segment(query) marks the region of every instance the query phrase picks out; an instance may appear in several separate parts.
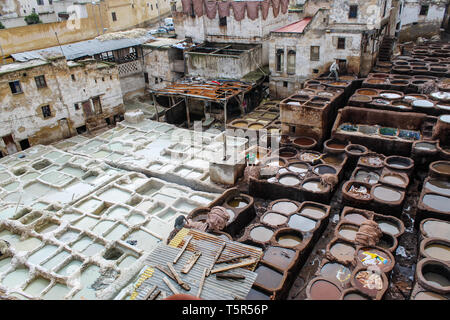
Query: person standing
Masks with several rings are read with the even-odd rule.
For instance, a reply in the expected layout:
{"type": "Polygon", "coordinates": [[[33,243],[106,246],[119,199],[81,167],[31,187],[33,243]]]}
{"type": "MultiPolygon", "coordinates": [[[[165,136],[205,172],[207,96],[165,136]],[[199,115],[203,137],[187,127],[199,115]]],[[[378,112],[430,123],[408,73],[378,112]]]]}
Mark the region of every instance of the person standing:
{"type": "Polygon", "coordinates": [[[331,66],[330,67],[330,72],[329,76],[331,76],[333,74],[337,82],[338,80],[339,82],[338,70],[339,72],[339,66],[337,62],[337,59],[335,59],[335,60],[331,66]]]}

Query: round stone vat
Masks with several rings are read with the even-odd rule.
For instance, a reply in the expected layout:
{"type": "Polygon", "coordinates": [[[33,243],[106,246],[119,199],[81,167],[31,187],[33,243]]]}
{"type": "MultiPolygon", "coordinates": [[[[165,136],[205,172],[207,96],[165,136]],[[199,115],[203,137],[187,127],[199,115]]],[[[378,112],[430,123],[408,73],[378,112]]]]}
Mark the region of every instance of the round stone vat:
{"type": "Polygon", "coordinates": [[[450,178],[450,161],[434,161],[436,162],[432,162],[429,166],[429,175],[433,177],[441,177],[450,178]]]}
{"type": "Polygon", "coordinates": [[[299,185],[301,183],[301,179],[298,178],[296,174],[288,173],[284,173],[279,175],[278,182],[284,186],[294,187],[299,185]]]}
{"type": "Polygon", "coordinates": [[[448,181],[441,179],[434,178],[430,178],[425,181],[423,188],[429,192],[432,192],[440,194],[446,196],[450,196],[450,181],[448,181]]]}
{"type": "Polygon", "coordinates": [[[260,219],[261,222],[272,227],[277,227],[283,225],[287,223],[289,219],[287,216],[277,212],[273,211],[268,211],[262,215],[260,219]]]}
{"type": "Polygon", "coordinates": [[[297,146],[302,149],[312,149],[317,145],[317,141],[314,138],[303,136],[299,137],[297,137],[293,140],[293,144],[297,146]]]}
{"type": "Polygon", "coordinates": [[[363,88],[361,89],[357,89],[355,93],[359,95],[370,96],[378,96],[378,90],[372,89],[363,88]]]}
{"type": "Polygon", "coordinates": [[[411,300],[442,300],[446,301],[449,300],[448,298],[442,295],[438,294],[434,292],[428,291],[419,291],[413,298],[412,296],[411,300]]]}
{"type": "Polygon", "coordinates": [[[342,288],[339,284],[332,280],[328,278],[322,277],[318,277],[311,280],[308,285],[306,289],[307,300],[339,300],[342,293],[342,288]]]}
{"type": "Polygon", "coordinates": [[[283,167],[286,166],[287,162],[285,159],[276,156],[272,156],[264,160],[264,165],[267,166],[283,167]]]}
{"type": "Polygon", "coordinates": [[[288,170],[297,174],[306,174],[310,169],[310,165],[306,162],[291,162],[287,167],[288,170]]]}
{"type": "Polygon", "coordinates": [[[245,120],[241,119],[236,119],[238,120],[234,120],[228,125],[238,128],[247,128],[249,124],[249,122],[245,120]]]}
{"type": "Polygon", "coordinates": [[[398,244],[398,242],[397,238],[392,236],[392,235],[387,233],[383,233],[380,239],[377,244],[378,247],[385,249],[392,253],[394,253],[397,248],[398,244]]]}
{"type": "Polygon", "coordinates": [[[414,161],[411,158],[398,156],[390,156],[385,158],[384,162],[385,166],[391,169],[395,170],[408,171],[412,169],[414,165],[414,161]]]}
{"type": "Polygon", "coordinates": [[[440,260],[448,264],[450,261],[450,240],[441,239],[437,238],[427,238],[422,241],[420,245],[420,254],[426,258],[430,258],[433,259],[440,260]]]}
{"type": "Polygon", "coordinates": [[[350,281],[351,271],[348,267],[342,264],[335,262],[327,261],[327,262],[323,264],[319,271],[319,276],[327,278],[335,281],[337,280],[343,288],[347,287],[350,285],[350,281]]]}
{"type": "Polygon", "coordinates": [[[379,93],[379,94],[382,98],[390,100],[399,100],[403,98],[404,96],[405,95],[401,92],[399,91],[385,90],[384,90],[379,93]]]}
{"type": "Polygon", "coordinates": [[[450,240],[450,222],[436,219],[432,218],[427,218],[429,219],[424,219],[420,224],[420,229],[421,233],[424,237],[435,238],[439,238],[447,240],[450,240]]]}
{"type": "Polygon", "coordinates": [[[299,156],[299,160],[313,164],[316,164],[319,160],[320,162],[321,155],[319,152],[313,151],[303,151],[305,152],[301,152],[299,156]]]}
{"type": "Polygon", "coordinates": [[[356,237],[356,235],[359,230],[359,225],[353,224],[346,222],[340,222],[335,229],[335,237],[340,238],[344,240],[354,242],[356,237]]]}
{"type": "Polygon", "coordinates": [[[274,232],[273,228],[268,227],[264,225],[259,224],[255,224],[257,225],[250,226],[248,230],[246,230],[246,234],[244,234],[244,240],[250,240],[250,241],[263,246],[269,243],[274,233],[274,232]]]}
{"type": "Polygon", "coordinates": [[[285,215],[289,215],[294,213],[297,212],[300,206],[297,202],[287,199],[280,199],[274,201],[270,203],[268,207],[268,211],[272,211],[281,213],[285,215]]]}
{"type": "Polygon", "coordinates": [[[301,206],[298,212],[303,216],[311,218],[315,220],[321,220],[325,218],[325,217],[329,215],[330,207],[314,202],[308,201],[304,201],[301,205],[301,206]]]}
{"type": "Polygon", "coordinates": [[[335,238],[327,245],[326,251],[338,262],[343,264],[347,264],[354,260],[354,256],[356,251],[355,245],[351,242],[335,238]]]}
{"type": "Polygon", "coordinates": [[[432,291],[442,294],[446,294],[450,293],[450,266],[442,261],[434,259],[427,258],[419,261],[417,265],[417,279],[421,286],[432,291]]]}
{"type": "Polygon", "coordinates": [[[269,246],[264,252],[262,259],[265,263],[276,267],[280,270],[288,271],[294,267],[297,262],[298,256],[298,251],[294,250],[294,249],[277,246],[269,246]]]}
{"type": "Polygon", "coordinates": [[[280,272],[279,270],[263,263],[264,262],[260,262],[257,267],[254,271],[257,275],[256,279],[253,285],[257,288],[262,289],[266,291],[274,292],[282,290],[287,277],[287,273],[280,272]]]}
{"type": "Polygon", "coordinates": [[[312,177],[314,178],[309,178],[304,180],[301,186],[303,189],[309,192],[316,193],[326,193],[330,192],[331,188],[329,184],[323,185],[321,182],[319,178],[316,178],[312,177]]]}
{"type": "Polygon", "coordinates": [[[400,173],[396,172],[384,172],[381,177],[380,182],[384,184],[391,185],[395,187],[405,188],[407,187],[409,183],[409,179],[407,175],[405,174],[400,173]]]}
{"type": "Polygon", "coordinates": [[[300,251],[304,248],[305,244],[303,241],[303,235],[300,231],[290,228],[282,228],[277,230],[274,234],[272,238],[272,245],[290,248],[300,251]]]}
{"type": "Polygon", "coordinates": [[[403,201],[405,196],[405,192],[399,189],[396,189],[383,184],[378,184],[373,186],[371,191],[371,195],[375,201],[382,203],[391,205],[395,206],[401,204],[403,201]]]}
{"type": "Polygon", "coordinates": [[[342,187],[342,193],[343,199],[347,200],[353,204],[364,205],[369,203],[374,199],[371,193],[372,185],[368,183],[351,180],[344,183],[342,187]]]}
{"type": "Polygon", "coordinates": [[[340,300],[373,300],[369,296],[355,288],[348,288],[342,292],[340,300]]]}
{"type": "Polygon", "coordinates": [[[366,155],[368,152],[368,150],[366,146],[355,144],[350,144],[346,146],[345,151],[349,156],[358,157],[366,155]]]}
{"type": "Polygon", "coordinates": [[[345,152],[345,148],[348,144],[348,142],[340,141],[342,140],[333,139],[329,139],[324,142],[324,152],[333,153],[341,153],[345,152]]]}
{"type": "Polygon", "coordinates": [[[379,169],[384,167],[384,162],[385,156],[380,154],[374,153],[368,153],[367,155],[363,156],[360,157],[358,161],[358,166],[362,166],[371,168],[375,169],[379,169]]]}
{"type": "Polygon", "coordinates": [[[382,272],[380,274],[374,273],[366,267],[358,267],[353,270],[351,278],[351,283],[353,287],[365,294],[369,296],[373,299],[380,300],[382,299],[389,285],[389,283],[386,274],[382,272]]]}
{"type": "Polygon", "coordinates": [[[379,226],[383,233],[389,234],[393,236],[394,237],[399,237],[405,232],[405,228],[403,222],[399,219],[392,216],[375,214],[374,213],[373,220],[378,223],[379,226]]]}
{"type": "Polygon", "coordinates": [[[342,153],[328,153],[324,154],[321,158],[321,162],[324,164],[331,165],[337,167],[343,167],[347,159],[345,152],[340,152],[342,153]]]}
{"type": "Polygon", "coordinates": [[[274,153],[279,155],[279,157],[286,158],[292,158],[297,156],[298,155],[298,151],[294,148],[288,147],[281,147],[278,151],[274,151],[276,152],[274,153]]]}
{"type": "Polygon", "coordinates": [[[356,252],[356,258],[357,264],[363,267],[368,267],[372,266],[380,268],[381,272],[388,273],[394,268],[395,262],[394,256],[386,249],[378,247],[373,247],[367,246],[365,247],[360,247],[356,252]]]}
{"type": "Polygon", "coordinates": [[[356,209],[350,208],[352,209],[344,210],[341,215],[341,220],[342,222],[346,221],[356,225],[360,225],[364,222],[371,219],[371,214],[367,211],[356,209]]]}
{"type": "Polygon", "coordinates": [[[433,211],[436,211],[442,213],[450,213],[450,197],[443,196],[438,194],[430,193],[426,193],[421,200],[420,204],[424,207],[433,211]]]}

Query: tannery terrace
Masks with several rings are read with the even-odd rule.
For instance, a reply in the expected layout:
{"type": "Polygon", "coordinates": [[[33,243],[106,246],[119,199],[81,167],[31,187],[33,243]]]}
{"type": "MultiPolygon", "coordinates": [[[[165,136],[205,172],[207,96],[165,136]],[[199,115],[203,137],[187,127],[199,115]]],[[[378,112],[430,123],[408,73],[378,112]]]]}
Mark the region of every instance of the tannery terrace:
{"type": "MultiPolygon", "coordinates": [[[[450,0],[104,0],[86,1],[52,0],[1,0],[0,5],[0,300],[247,300],[349,300],[450,300],[450,0]]],[[[198,309],[190,305],[184,314],[213,314],[215,309],[198,309]]]]}

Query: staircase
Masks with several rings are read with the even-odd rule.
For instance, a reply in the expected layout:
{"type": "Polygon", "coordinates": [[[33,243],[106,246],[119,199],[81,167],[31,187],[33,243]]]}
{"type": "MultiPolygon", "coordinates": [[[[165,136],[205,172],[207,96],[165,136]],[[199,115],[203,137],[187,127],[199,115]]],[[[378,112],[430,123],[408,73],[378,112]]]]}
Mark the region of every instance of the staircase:
{"type": "Polygon", "coordinates": [[[385,36],[381,44],[379,49],[378,60],[381,61],[391,61],[392,56],[393,54],[396,38],[394,37],[385,36]]]}

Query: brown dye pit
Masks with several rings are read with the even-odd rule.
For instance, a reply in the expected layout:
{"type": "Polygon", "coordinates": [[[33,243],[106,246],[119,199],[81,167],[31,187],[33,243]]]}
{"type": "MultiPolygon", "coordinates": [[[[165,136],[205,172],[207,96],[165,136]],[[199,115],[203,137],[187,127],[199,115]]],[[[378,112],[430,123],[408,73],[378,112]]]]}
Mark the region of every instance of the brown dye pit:
{"type": "Polygon", "coordinates": [[[291,151],[283,150],[284,151],[280,151],[279,155],[282,157],[287,158],[294,157],[296,154],[295,153],[291,151]]]}
{"type": "Polygon", "coordinates": [[[278,288],[280,286],[283,276],[283,274],[274,270],[263,265],[261,265],[254,271],[257,273],[257,277],[255,281],[257,283],[265,287],[266,288],[274,290],[278,288]]]}
{"type": "Polygon", "coordinates": [[[282,246],[289,247],[294,247],[301,243],[302,241],[300,238],[300,237],[290,234],[285,234],[277,238],[277,242],[282,246]]]}
{"type": "Polygon", "coordinates": [[[317,280],[319,281],[315,281],[311,287],[310,292],[310,296],[312,300],[336,300],[340,298],[341,292],[339,288],[337,286],[330,282],[323,280],[317,280]]]}
{"type": "Polygon", "coordinates": [[[244,200],[246,199],[239,198],[235,198],[228,201],[228,205],[230,205],[232,207],[237,208],[239,209],[244,207],[248,205],[248,201],[244,200]]]}
{"type": "Polygon", "coordinates": [[[450,164],[443,163],[440,163],[433,165],[433,169],[439,172],[446,174],[450,174],[450,164]]]}
{"type": "Polygon", "coordinates": [[[289,214],[295,212],[298,208],[298,206],[292,202],[285,201],[281,201],[276,203],[272,206],[272,210],[275,211],[286,214],[289,214]]]}
{"type": "Polygon", "coordinates": [[[356,213],[350,213],[345,215],[345,219],[349,221],[350,222],[360,225],[361,224],[365,221],[367,220],[367,218],[360,214],[356,213]]]}
{"type": "Polygon", "coordinates": [[[273,234],[273,231],[265,227],[259,226],[261,227],[256,227],[252,229],[250,233],[250,237],[254,240],[261,242],[265,242],[269,241],[273,234]]]}
{"type": "Polygon", "coordinates": [[[434,292],[422,291],[415,296],[414,300],[448,300],[447,298],[434,292]]]}
{"type": "Polygon", "coordinates": [[[429,245],[424,248],[425,253],[431,257],[436,259],[446,261],[450,261],[450,247],[447,245],[434,243],[429,245]]]}
{"type": "Polygon", "coordinates": [[[316,221],[313,220],[302,216],[297,214],[295,214],[290,217],[288,224],[291,228],[299,230],[303,232],[307,232],[313,230],[316,226],[316,221]]]}
{"type": "Polygon", "coordinates": [[[429,181],[425,183],[425,188],[426,188],[432,191],[440,193],[446,195],[450,196],[450,182],[441,180],[429,180],[429,181]]]}
{"type": "Polygon", "coordinates": [[[355,248],[347,244],[343,243],[337,242],[330,249],[330,253],[335,257],[338,259],[343,260],[353,260],[355,252],[355,248]]]}
{"type": "Polygon", "coordinates": [[[346,294],[343,299],[346,300],[368,300],[367,298],[360,294],[356,293],[353,292],[353,293],[346,294]]]}
{"type": "Polygon", "coordinates": [[[354,226],[346,225],[342,225],[344,226],[341,226],[338,233],[343,237],[347,239],[347,240],[354,241],[356,237],[356,233],[358,232],[359,228],[354,226]]]}
{"type": "Polygon", "coordinates": [[[337,149],[345,149],[346,145],[337,143],[331,143],[329,144],[326,145],[330,148],[337,149]]]}
{"type": "Polygon", "coordinates": [[[342,265],[343,264],[329,262],[329,263],[324,264],[320,271],[320,274],[324,277],[325,277],[329,278],[333,280],[337,280],[344,286],[348,283],[350,282],[351,272],[346,266],[342,265]]]}
{"type": "MultiPolygon", "coordinates": [[[[361,89],[357,91],[358,94],[370,96],[377,96],[378,94],[378,92],[374,90],[362,89],[361,89]]],[[[382,83],[384,82],[383,80],[382,83]]]]}
{"type": "Polygon", "coordinates": [[[258,130],[263,128],[265,126],[261,124],[253,124],[248,127],[250,129],[258,130]]]}
{"type": "Polygon", "coordinates": [[[247,127],[248,124],[245,122],[238,122],[231,124],[236,127],[247,127]]]}
{"type": "Polygon", "coordinates": [[[375,198],[389,202],[395,202],[401,199],[402,195],[401,193],[391,188],[386,187],[382,186],[376,186],[374,190],[373,194],[375,198]]]}
{"type": "Polygon", "coordinates": [[[423,203],[427,206],[435,210],[441,211],[444,212],[450,212],[450,198],[438,195],[432,194],[426,194],[423,198],[423,203]]]}
{"type": "Polygon", "coordinates": [[[292,263],[295,257],[295,250],[279,247],[269,247],[265,252],[263,258],[263,260],[268,262],[284,270],[288,268],[292,263]]]}
{"type": "Polygon", "coordinates": [[[313,206],[307,205],[303,207],[300,212],[302,215],[309,216],[315,219],[320,219],[326,215],[325,209],[324,211],[323,209],[313,206]]]}
{"type": "Polygon", "coordinates": [[[264,216],[263,221],[264,222],[270,225],[274,226],[278,226],[283,224],[287,222],[288,218],[285,216],[280,214],[274,213],[269,213],[264,216]]]}
{"type": "Polygon", "coordinates": [[[316,142],[313,139],[305,137],[301,137],[303,138],[298,138],[294,140],[294,144],[305,146],[309,146],[314,144],[316,142]]]}
{"type": "Polygon", "coordinates": [[[450,224],[442,221],[431,220],[427,221],[423,224],[423,229],[427,236],[430,237],[442,238],[445,239],[450,240],[450,224]]]}
{"type": "Polygon", "coordinates": [[[367,83],[374,84],[381,84],[386,83],[386,81],[382,79],[370,79],[366,81],[367,83]]]}
{"type": "Polygon", "coordinates": [[[324,163],[334,165],[340,165],[343,161],[343,159],[337,156],[327,155],[321,158],[321,159],[324,163]]]}

